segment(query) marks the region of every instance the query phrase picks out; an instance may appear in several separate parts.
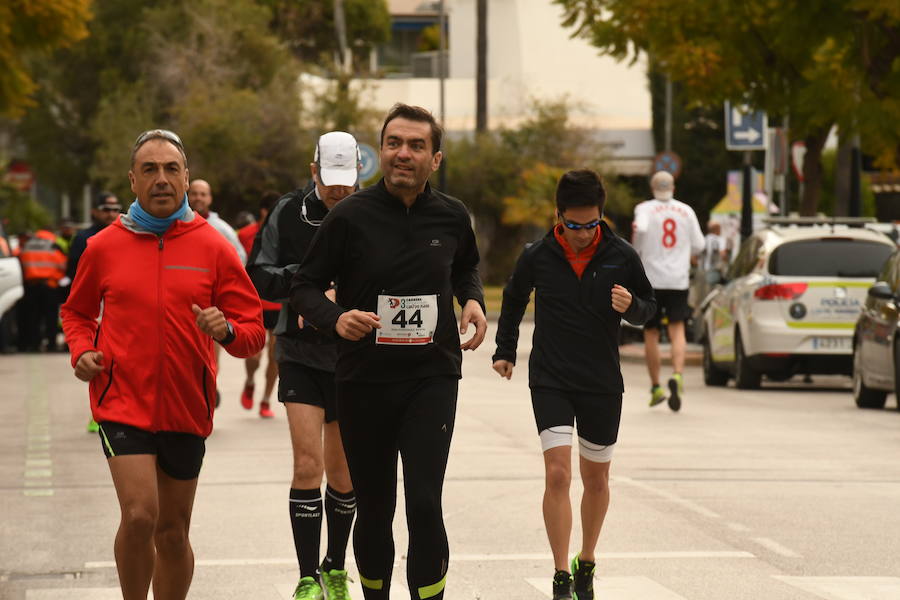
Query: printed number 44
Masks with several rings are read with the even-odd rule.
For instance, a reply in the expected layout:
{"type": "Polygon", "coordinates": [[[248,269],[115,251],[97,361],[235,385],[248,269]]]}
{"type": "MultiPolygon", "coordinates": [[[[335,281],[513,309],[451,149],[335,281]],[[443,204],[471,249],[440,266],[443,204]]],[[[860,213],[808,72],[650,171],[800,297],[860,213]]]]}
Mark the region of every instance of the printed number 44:
{"type": "Polygon", "coordinates": [[[402,328],[404,328],[408,325],[416,327],[421,327],[423,324],[421,313],[421,311],[417,309],[407,321],[406,315],[406,309],[399,311],[392,320],[392,324],[398,325],[402,328]]]}

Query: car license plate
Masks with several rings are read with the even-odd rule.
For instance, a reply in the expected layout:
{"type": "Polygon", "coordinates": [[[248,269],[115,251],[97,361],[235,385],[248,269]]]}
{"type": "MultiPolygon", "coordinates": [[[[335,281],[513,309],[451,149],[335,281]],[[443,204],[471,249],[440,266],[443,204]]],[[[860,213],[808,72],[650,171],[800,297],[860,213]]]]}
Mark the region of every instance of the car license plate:
{"type": "Polygon", "coordinates": [[[852,340],[848,337],[812,337],[812,348],[815,350],[846,350],[848,351],[852,349],[852,340]]]}

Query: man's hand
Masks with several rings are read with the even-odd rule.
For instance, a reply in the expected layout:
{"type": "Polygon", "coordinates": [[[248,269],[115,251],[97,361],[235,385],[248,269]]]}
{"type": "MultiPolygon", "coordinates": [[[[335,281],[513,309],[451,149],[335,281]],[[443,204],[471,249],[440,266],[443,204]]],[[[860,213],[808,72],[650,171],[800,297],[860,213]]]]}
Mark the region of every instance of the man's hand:
{"type": "Polygon", "coordinates": [[[621,314],[624,314],[630,306],[632,302],[632,295],[627,289],[617,284],[615,284],[612,289],[612,305],[613,309],[621,314]]]}
{"type": "Polygon", "coordinates": [[[341,314],[337,321],[335,328],[337,334],[343,338],[353,341],[358,341],[368,334],[374,329],[381,328],[379,316],[375,313],[362,311],[354,309],[341,314]]]}
{"type": "Polygon", "coordinates": [[[466,302],[461,314],[459,331],[462,336],[467,332],[469,324],[475,325],[476,331],[474,336],[469,340],[460,346],[462,350],[475,350],[481,344],[485,337],[487,329],[487,321],[480,304],[475,299],[471,299],[466,302]]]}
{"type": "Polygon", "coordinates": [[[500,376],[510,380],[513,373],[514,368],[514,364],[512,362],[505,360],[498,360],[493,363],[493,368],[500,376]]]}
{"type": "Polygon", "coordinates": [[[88,382],[104,369],[102,352],[96,351],[87,351],[80,356],[75,366],[75,374],[80,380],[88,382]]]}
{"type": "Polygon", "coordinates": [[[228,331],[225,316],[217,307],[212,306],[202,310],[198,305],[192,303],[192,310],[196,318],[196,324],[201,331],[217,341],[224,339],[227,335],[228,331]]]}

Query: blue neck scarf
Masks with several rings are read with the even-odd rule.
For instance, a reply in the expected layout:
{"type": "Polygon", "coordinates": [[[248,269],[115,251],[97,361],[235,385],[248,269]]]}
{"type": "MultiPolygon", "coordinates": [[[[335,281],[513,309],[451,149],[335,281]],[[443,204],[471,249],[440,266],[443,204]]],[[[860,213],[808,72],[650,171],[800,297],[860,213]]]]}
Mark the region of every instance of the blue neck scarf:
{"type": "Polygon", "coordinates": [[[140,227],[158,235],[162,234],[168,230],[172,223],[184,217],[189,209],[187,193],[185,193],[181,206],[169,216],[164,218],[155,217],[144,210],[140,205],[137,199],[131,204],[128,213],[129,217],[135,221],[140,227]]]}

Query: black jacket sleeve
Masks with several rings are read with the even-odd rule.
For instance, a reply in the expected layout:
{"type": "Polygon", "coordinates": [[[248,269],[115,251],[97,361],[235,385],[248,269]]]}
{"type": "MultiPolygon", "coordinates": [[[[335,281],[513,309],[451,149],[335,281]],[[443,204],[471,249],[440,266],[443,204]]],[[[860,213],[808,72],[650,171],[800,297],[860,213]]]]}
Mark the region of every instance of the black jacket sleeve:
{"type": "Polygon", "coordinates": [[[326,297],[323,292],[329,289],[333,281],[337,280],[349,235],[349,224],[347,220],[331,211],[322,223],[312,240],[306,254],[293,278],[290,288],[290,306],[320,331],[334,333],[337,320],[346,310],[326,297]]]}
{"type": "Polygon", "coordinates": [[[70,246],[67,262],[66,275],[70,280],[74,280],[78,263],[86,248],[87,242],[87,237],[83,232],[79,232],[73,240],[70,246]]]}
{"type": "Polygon", "coordinates": [[[657,305],[652,286],[647,278],[640,258],[634,249],[628,244],[630,280],[628,287],[629,291],[632,295],[632,303],[622,316],[632,325],[643,325],[656,313],[657,305]]]}
{"type": "Polygon", "coordinates": [[[462,232],[453,263],[451,273],[453,291],[460,305],[464,306],[468,300],[475,299],[486,313],[483,288],[478,270],[478,265],[480,259],[475,236],[467,213],[465,213],[462,226],[462,232]]]}
{"type": "Polygon", "coordinates": [[[506,360],[514,364],[516,363],[517,349],[519,334],[519,327],[534,286],[534,277],[531,256],[531,247],[526,247],[518,259],[513,273],[504,288],[501,313],[495,338],[497,349],[491,360],[506,360]]]}
{"type": "Polygon", "coordinates": [[[284,209],[291,197],[286,195],[278,202],[257,233],[254,239],[253,247],[247,262],[247,271],[261,298],[265,300],[276,302],[286,302],[290,293],[291,282],[294,274],[298,268],[298,264],[286,264],[280,244],[280,223],[285,215],[284,209]]]}

